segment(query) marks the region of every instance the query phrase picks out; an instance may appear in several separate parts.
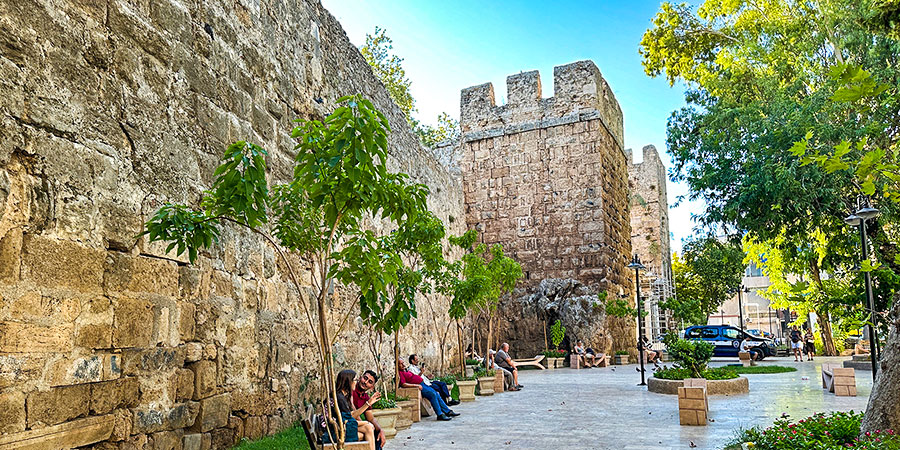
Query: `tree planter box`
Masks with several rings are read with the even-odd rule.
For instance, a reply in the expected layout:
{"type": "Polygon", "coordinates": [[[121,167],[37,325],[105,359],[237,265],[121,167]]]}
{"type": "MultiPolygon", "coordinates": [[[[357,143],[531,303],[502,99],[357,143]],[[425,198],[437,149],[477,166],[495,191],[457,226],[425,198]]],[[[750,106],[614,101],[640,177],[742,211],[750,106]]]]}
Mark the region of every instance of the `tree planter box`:
{"type": "Polygon", "coordinates": [[[629,362],[629,355],[615,355],[614,360],[616,365],[627,365],[629,362]]]}
{"type": "MultiPolygon", "coordinates": [[[[730,395],[745,394],[749,393],[749,380],[742,376],[737,378],[726,380],[707,380],[707,395],[730,395]]],[[[674,395],[678,395],[678,387],[684,387],[684,380],[675,380],[659,379],[651,376],[647,381],[648,387],[648,391],[661,394],[674,395]]]]}
{"type": "Polygon", "coordinates": [[[461,402],[474,401],[475,399],[475,395],[476,385],[479,383],[475,380],[468,381],[466,380],[458,380],[456,383],[459,388],[459,399],[461,402]]]}
{"type": "Polygon", "coordinates": [[[482,377],[478,378],[478,390],[477,394],[482,396],[486,396],[493,395],[494,393],[493,387],[495,379],[494,375],[489,377],[482,377]]]}
{"type": "Polygon", "coordinates": [[[409,428],[413,423],[413,414],[417,413],[419,409],[419,401],[417,400],[396,401],[397,406],[402,409],[397,418],[395,424],[395,430],[403,430],[409,428]]]}
{"type": "Polygon", "coordinates": [[[505,392],[504,385],[504,376],[502,371],[498,369],[495,374],[495,378],[494,382],[493,389],[495,393],[501,393],[505,392]]]}
{"type": "Polygon", "coordinates": [[[466,377],[470,377],[474,375],[474,372],[477,366],[475,365],[466,365],[465,374],[466,377]]]}
{"type": "Polygon", "coordinates": [[[548,357],[546,358],[547,362],[547,367],[548,369],[552,369],[564,367],[564,358],[554,358],[548,357]]]}
{"type": "Polygon", "coordinates": [[[393,438],[397,433],[396,425],[399,415],[403,412],[403,408],[395,407],[397,408],[381,409],[373,409],[373,414],[385,435],[387,439],[393,438]]]}

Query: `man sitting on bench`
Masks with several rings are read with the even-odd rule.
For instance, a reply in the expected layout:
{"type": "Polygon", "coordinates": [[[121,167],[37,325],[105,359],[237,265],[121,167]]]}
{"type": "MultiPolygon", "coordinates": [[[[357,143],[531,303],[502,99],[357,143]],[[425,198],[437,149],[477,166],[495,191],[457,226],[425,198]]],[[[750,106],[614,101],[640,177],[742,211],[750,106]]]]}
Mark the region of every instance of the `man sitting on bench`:
{"type": "Polygon", "coordinates": [[[448,385],[442,381],[436,380],[430,380],[423,372],[424,363],[420,363],[419,357],[415,354],[411,354],[409,357],[409,371],[416,375],[422,377],[424,385],[428,386],[435,390],[448,405],[449,406],[453,406],[459,404],[459,402],[452,399],[448,385]]]}
{"type": "Polygon", "coordinates": [[[428,386],[424,385],[422,377],[416,375],[409,371],[405,361],[398,359],[398,367],[399,371],[400,387],[409,388],[417,388],[421,391],[422,397],[429,401],[437,415],[436,419],[440,421],[449,421],[451,418],[460,415],[450,409],[435,390],[428,386]]]}
{"type": "Polygon", "coordinates": [[[374,426],[375,432],[376,447],[380,448],[384,446],[386,439],[384,432],[375,418],[371,405],[370,397],[368,391],[374,389],[376,383],[378,379],[377,374],[371,370],[366,370],[359,379],[354,390],[351,394],[351,399],[355,408],[360,408],[365,405],[367,408],[364,413],[365,420],[374,426]]]}
{"type": "Polygon", "coordinates": [[[509,343],[503,343],[501,346],[499,351],[494,355],[494,362],[502,369],[504,369],[512,374],[513,378],[513,385],[508,391],[516,391],[524,387],[518,383],[518,372],[514,361],[510,357],[508,353],[509,347],[509,343]]]}

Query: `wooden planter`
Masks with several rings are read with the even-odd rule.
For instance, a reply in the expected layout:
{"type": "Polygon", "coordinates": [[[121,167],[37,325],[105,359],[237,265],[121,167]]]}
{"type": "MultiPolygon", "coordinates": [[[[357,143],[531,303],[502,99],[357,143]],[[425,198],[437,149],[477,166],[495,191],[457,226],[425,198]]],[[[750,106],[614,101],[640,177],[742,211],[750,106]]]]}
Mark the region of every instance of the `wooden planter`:
{"type": "Polygon", "coordinates": [[[373,409],[373,414],[385,435],[387,439],[393,438],[397,433],[396,425],[399,415],[403,412],[403,408],[395,407],[397,408],[381,409],[373,409]]]}
{"type": "Polygon", "coordinates": [[[615,355],[615,364],[618,365],[627,365],[629,362],[629,355],[625,354],[627,355],[615,355]]]}
{"type": "Polygon", "coordinates": [[[482,377],[478,378],[478,390],[477,394],[483,396],[488,396],[494,394],[493,386],[496,378],[493,375],[488,377],[482,377]]]}
{"type": "Polygon", "coordinates": [[[501,393],[505,392],[504,385],[504,376],[502,371],[498,369],[495,374],[495,378],[494,382],[493,389],[495,393],[501,393]]]}
{"type": "Polygon", "coordinates": [[[456,383],[459,388],[459,399],[461,402],[474,401],[475,399],[475,395],[476,385],[478,384],[477,380],[458,380],[456,383]]]}

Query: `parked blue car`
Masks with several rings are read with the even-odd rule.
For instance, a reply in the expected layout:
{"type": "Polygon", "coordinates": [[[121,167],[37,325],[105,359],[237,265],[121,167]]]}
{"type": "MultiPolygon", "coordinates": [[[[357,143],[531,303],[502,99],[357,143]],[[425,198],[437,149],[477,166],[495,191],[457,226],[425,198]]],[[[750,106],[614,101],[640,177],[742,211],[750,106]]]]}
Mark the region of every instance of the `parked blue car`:
{"type": "Polygon", "coordinates": [[[734,326],[726,325],[706,325],[704,326],[694,326],[690,327],[685,330],[685,339],[699,340],[703,340],[714,345],[714,356],[721,357],[737,357],[740,350],[741,343],[744,339],[748,335],[754,344],[753,350],[759,354],[757,358],[761,359],[767,356],[776,356],[776,347],[773,340],[757,337],[744,332],[734,326]]]}

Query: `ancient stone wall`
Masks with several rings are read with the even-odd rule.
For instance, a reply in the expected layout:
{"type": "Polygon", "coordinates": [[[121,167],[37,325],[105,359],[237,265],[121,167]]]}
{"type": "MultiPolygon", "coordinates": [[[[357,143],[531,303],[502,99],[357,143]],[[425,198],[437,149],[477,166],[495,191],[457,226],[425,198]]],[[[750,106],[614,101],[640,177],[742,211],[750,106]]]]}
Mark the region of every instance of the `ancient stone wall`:
{"type": "MultiPolygon", "coordinates": [[[[464,89],[461,94],[461,140],[459,154],[464,186],[467,224],[481,231],[485,243],[502,243],[506,251],[522,264],[525,275],[523,286],[532,288],[545,279],[573,279],[593,289],[628,294],[631,290],[631,280],[625,268],[631,251],[627,162],[623,147],[623,122],[621,110],[610,88],[592,61],[582,61],[554,68],[554,97],[542,99],[540,75],[536,70],[507,77],[508,104],[499,106],[495,103],[493,86],[489,83],[464,89]]],[[[510,315],[501,320],[500,339],[514,337],[503,325],[535,318],[522,316],[521,307],[500,308],[510,315]]],[[[522,342],[532,342],[543,333],[539,326],[534,330],[515,329],[516,337],[531,336],[522,342]]],[[[537,349],[520,347],[516,350],[527,353],[537,349]]]]}
{"type": "MultiPolygon", "coordinates": [[[[290,174],[293,143],[289,135],[293,118],[321,118],[334,109],[338,97],[362,92],[387,114],[392,128],[390,166],[431,187],[430,208],[458,234],[464,225],[460,184],[421,147],[403,117],[334,18],[315,0],[238,0],[231,2],[202,2],[195,0],[24,0],[0,2],[0,448],[27,441],[41,449],[95,444],[96,448],[227,448],[238,439],[276,432],[291,424],[315,381],[316,360],[298,296],[273,252],[255,236],[238,229],[224,228],[220,246],[202,255],[196,266],[136,237],[147,217],[166,201],[197,204],[227,143],[247,139],[266,147],[273,177],[283,180],[290,174]]],[[[426,313],[426,299],[446,312],[446,298],[421,299],[420,318],[401,334],[402,352],[419,351],[436,367],[436,330],[426,313]]],[[[340,366],[360,369],[371,364],[361,327],[353,322],[335,352],[340,366]]],[[[345,295],[334,300],[336,310],[350,301],[345,295]]]]}
{"type": "Polygon", "coordinates": [[[644,306],[649,313],[645,320],[648,336],[655,335],[667,328],[668,316],[657,304],[672,293],[672,269],[667,194],[666,185],[667,181],[666,170],[656,148],[652,144],[642,148],[642,162],[634,163],[630,149],[627,150],[629,165],[629,183],[631,194],[631,237],[633,252],[639,256],[647,270],[642,273],[642,297],[648,299],[644,306]]]}

